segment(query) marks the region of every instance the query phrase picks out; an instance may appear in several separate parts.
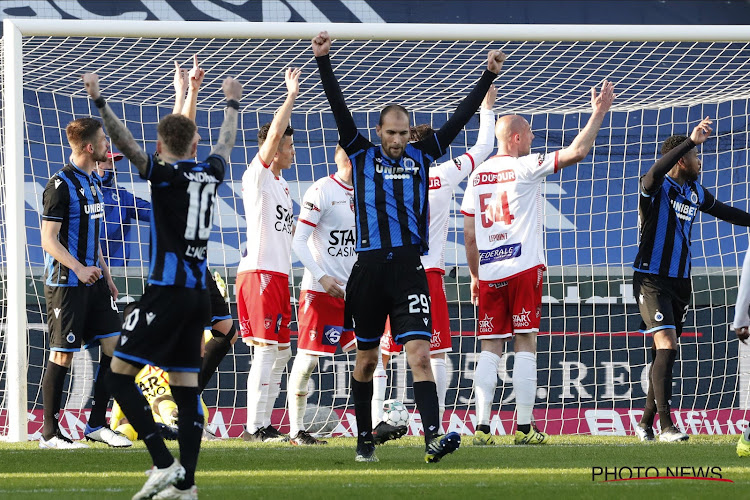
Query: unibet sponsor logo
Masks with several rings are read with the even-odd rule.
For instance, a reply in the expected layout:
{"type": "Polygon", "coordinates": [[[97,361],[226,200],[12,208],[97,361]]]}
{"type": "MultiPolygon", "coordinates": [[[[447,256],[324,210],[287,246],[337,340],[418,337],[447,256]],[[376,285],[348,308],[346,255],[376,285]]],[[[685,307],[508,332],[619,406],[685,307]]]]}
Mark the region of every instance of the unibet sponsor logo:
{"type": "Polygon", "coordinates": [[[520,242],[516,244],[506,245],[489,250],[479,252],[480,258],[480,265],[516,258],[521,256],[522,252],[522,246],[520,242]]]}
{"type": "Polygon", "coordinates": [[[384,165],[384,159],[378,156],[375,160],[375,171],[380,174],[382,174],[385,179],[405,179],[417,174],[419,172],[419,168],[413,159],[409,158],[404,158],[402,162],[404,166],[400,165],[393,166],[391,165],[384,165]]]}
{"type": "Polygon", "coordinates": [[[355,255],[355,245],[356,241],[353,230],[349,229],[350,230],[334,230],[330,231],[328,242],[329,246],[327,250],[328,254],[333,257],[347,257],[355,255]]]}
{"type": "Polygon", "coordinates": [[[84,205],[84,212],[88,215],[90,215],[90,218],[95,219],[100,218],[104,216],[104,203],[93,203],[84,205]]]}
{"type": "Polygon", "coordinates": [[[675,200],[669,200],[678,218],[685,221],[691,220],[696,216],[697,212],[697,207],[690,204],[678,202],[675,200]]]}

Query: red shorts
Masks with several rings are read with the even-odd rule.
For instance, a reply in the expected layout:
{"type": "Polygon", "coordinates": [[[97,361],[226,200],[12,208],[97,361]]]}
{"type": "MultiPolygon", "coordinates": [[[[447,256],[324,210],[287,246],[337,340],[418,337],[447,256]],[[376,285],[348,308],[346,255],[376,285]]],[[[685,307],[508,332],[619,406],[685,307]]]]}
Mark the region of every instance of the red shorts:
{"type": "Polygon", "coordinates": [[[256,271],[246,271],[237,275],[236,282],[236,289],[240,334],[242,338],[273,345],[284,346],[290,346],[290,335],[289,324],[291,320],[291,306],[288,282],[288,276],[277,273],[272,273],[256,271]]]}
{"type": "Polygon", "coordinates": [[[340,298],[335,298],[324,292],[317,292],[302,290],[299,299],[298,322],[299,327],[298,338],[298,350],[316,355],[333,355],[336,351],[337,345],[341,345],[343,351],[348,351],[356,347],[356,339],[353,331],[349,330],[343,331],[344,309],[344,300],[340,298]]]}
{"type": "Polygon", "coordinates": [[[478,321],[479,325],[477,338],[482,339],[507,338],[514,334],[538,332],[541,318],[542,300],[542,289],[544,266],[538,266],[514,276],[505,281],[490,282],[480,281],[479,292],[478,321]]]}
{"type": "MultiPolygon", "coordinates": [[[[429,289],[433,331],[430,343],[430,350],[432,354],[450,352],[452,351],[452,343],[451,336],[450,321],[445,291],[443,275],[440,271],[428,270],[426,274],[429,289]]],[[[391,333],[389,320],[387,320],[384,333],[380,342],[381,351],[383,354],[394,355],[402,351],[402,345],[394,342],[391,333]]]]}

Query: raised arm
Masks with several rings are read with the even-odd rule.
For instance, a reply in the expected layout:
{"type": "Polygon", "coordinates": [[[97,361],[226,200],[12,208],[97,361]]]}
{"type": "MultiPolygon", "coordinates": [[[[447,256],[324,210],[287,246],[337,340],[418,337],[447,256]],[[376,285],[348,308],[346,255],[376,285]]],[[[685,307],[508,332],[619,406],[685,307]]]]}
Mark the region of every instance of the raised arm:
{"type": "Polygon", "coordinates": [[[173,81],[175,92],[175,104],[173,110],[173,114],[181,114],[185,101],[188,84],[188,71],[181,68],[177,61],[174,61],[175,67],[175,71],[173,81]]]}
{"type": "Polygon", "coordinates": [[[199,90],[206,73],[199,65],[197,55],[193,55],[193,66],[188,75],[187,98],[185,101],[180,113],[194,121],[196,116],[197,100],[199,90]]]}
{"type": "Polygon", "coordinates": [[[447,150],[448,147],[474,114],[486,95],[492,83],[499,73],[506,58],[505,54],[501,51],[497,50],[490,50],[488,54],[488,63],[487,68],[476,85],[469,94],[458,106],[451,117],[446,122],[436,133],[437,140],[440,151],[436,157],[442,156],[447,150]]]}
{"type": "Polygon", "coordinates": [[[664,177],[678,162],[688,151],[698,144],[705,142],[708,138],[712,130],[711,126],[712,122],[707,116],[694,128],[689,138],[682,143],[665,154],[655,163],[643,177],[641,182],[643,190],[647,193],[652,191],[654,187],[660,186],[664,177]]]}
{"type": "Polygon", "coordinates": [[[475,166],[483,162],[494,149],[495,137],[494,131],[495,125],[495,115],[492,110],[497,96],[497,91],[494,85],[491,85],[482,103],[480,111],[480,123],[477,141],[467,152],[472,158],[475,166]]]}
{"type": "Polygon", "coordinates": [[[279,144],[290,122],[291,115],[295,100],[299,93],[299,81],[300,69],[287,68],[285,72],[285,81],[287,88],[287,96],[284,102],[276,112],[272,122],[265,141],[259,150],[258,155],[263,164],[267,165],[271,164],[278,149],[279,144]]]}
{"type": "Polygon", "coordinates": [[[124,124],[119,120],[101,95],[99,88],[99,78],[97,74],[91,73],[86,73],[82,77],[87,93],[94,102],[103,120],[105,129],[118,150],[124,154],[138,170],[142,176],[146,176],[149,162],[148,156],[138,145],[130,132],[124,124]]]}
{"type": "Polygon", "coordinates": [[[605,80],[602,85],[601,92],[597,94],[596,89],[592,87],[591,92],[591,97],[592,113],[585,127],[579,133],[569,146],[559,151],[557,168],[559,169],[572,165],[582,160],[587,156],[593,145],[604,118],[606,114],[609,110],[615,97],[614,90],[614,85],[610,82],[605,80]]]}
{"type": "Polygon", "coordinates": [[[242,93],[242,86],[238,81],[228,76],[223,82],[222,89],[227,99],[227,105],[223,122],[219,133],[219,137],[210,154],[220,156],[227,160],[236,141],[239,111],[239,103],[242,93]]]}
{"type": "Polygon", "coordinates": [[[340,88],[332,69],[329,53],[331,45],[331,40],[327,31],[323,31],[312,40],[312,47],[319,70],[322,84],[337,125],[340,139],[340,144],[343,146],[349,145],[356,137],[358,133],[355,123],[347,106],[340,88]]]}

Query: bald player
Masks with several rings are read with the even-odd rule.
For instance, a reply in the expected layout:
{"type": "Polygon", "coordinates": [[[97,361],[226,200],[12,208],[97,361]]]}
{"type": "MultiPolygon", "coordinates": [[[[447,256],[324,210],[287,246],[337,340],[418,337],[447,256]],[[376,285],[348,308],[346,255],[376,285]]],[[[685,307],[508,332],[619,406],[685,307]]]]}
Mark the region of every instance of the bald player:
{"type": "Polygon", "coordinates": [[[478,338],[481,342],[481,351],[474,377],[476,400],[477,424],[474,445],[497,445],[500,441],[490,432],[489,419],[496,387],[498,370],[505,343],[514,338],[513,384],[516,400],[517,429],[515,435],[515,444],[546,444],[550,436],[532,427],[532,413],[537,387],[536,360],[536,337],[540,326],[543,273],[545,267],[542,216],[543,212],[541,185],[545,177],[582,160],[589,153],[604,118],[615,97],[612,83],[605,81],[599,94],[592,87],[591,94],[592,114],[586,126],[567,148],[548,154],[529,154],[534,135],[527,120],[517,115],[502,116],[497,122],[495,132],[498,143],[497,154],[478,167],[470,176],[461,209],[464,216],[464,232],[466,253],[471,276],[471,301],[478,306],[478,338]]]}

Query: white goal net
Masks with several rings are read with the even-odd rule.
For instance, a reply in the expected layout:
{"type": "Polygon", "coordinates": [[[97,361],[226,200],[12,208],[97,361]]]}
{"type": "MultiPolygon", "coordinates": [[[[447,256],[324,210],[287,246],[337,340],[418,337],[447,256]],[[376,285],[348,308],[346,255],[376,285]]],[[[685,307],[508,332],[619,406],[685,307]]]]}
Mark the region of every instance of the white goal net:
{"type": "MultiPolygon", "coordinates": [[[[500,48],[509,56],[497,81],[496,114],[518,113],[528,117],[536,137],[532,152],[552,152],[569,144],[588,119],[590,89],[606,78],[614,81],[617,97],[586,160],[547,179],[544,188],[547,268],[542,326],[538,344],[538,390],[533,419],[549,433],[630,434],[645,402],[650,340],[638,331],[640,319],[632,292],[632,264],[638,245],[637,209],[638,179],[658,157],[661,142],[672,133],[687,134],[704,115],[715,119],[715,137],[702,146],[702,184],[721,201],[748,210],[748,107],[750,96],[750,41],[649,41],[634,28],[631,42],[619,30],[618,42],[571,27],[557,39],[537,27],[528,27],[528,41],[453,40],[484,29],[456,26],[438,36],[428,26],[404,27],[398,32],[416,39],[357,39],[351,26],[341,40],[336,25],[330,25],[333,67],[359,129],[377,143],[374,128],[381,107],[399,102],[412,112],[413,122],[440,127],[482,73],[489,48],[500,48]],[[587,36],[600,41],[563,41],[587,36]]],[[[147,152],[155,149],[156,123],[173,108],[173,60],[188,66],[196,53],[207,74],[198,102],[199,158],[208,154],[223,118],[221,80],[230,75],[244,85],[240,130],[219,202],[209,249],[210,267],[225,276],[232,290],[246,234],[240,184],[242,173],[257,150],[256,132],[285,99],[284,67],[302,67],[301,91],[292,116],[296,154],[294,168],[285,173],[298,216],[301,197],[314,180],[334,172],[333,154],[338,134],[322,89],[310,45],[313,27],[301,25],[296,35],[281,34],[255,38],[252,22],[227,32],[226,24],[195,23],[215,26],[213,38],[175,38],[172,23],[125,22],[113,27],[113,35],[75,36],[82,25],[71,24],[67,34],[44,35],[42,27],[22,39],[23,73],[23,179],[12,186],[4,182],[13,163],[0,166],[0,372],[0,436],[12,435],[9,415],[27,412],[29,437],[38,436],[42,418],[41,375],[49,353],[43,289],[43,253],[40,243],[41,199],[46,180],[64,165],[70,152],[63,132],[69,120],[98,114],[85,95],[79,75],[98,72],[107,101],[147,152]],[[8,269],[18,264],[6,258],[6,244],[25,236],[23,311],[8,308],[8,269]],[[15,362],[7,362],[6,347],[11,336],[25,344],[26,409],[8,398],[15,362]],[[26,230],[8,235],[6,221],[20,209],[26,230]],[[8,330],[6,320],[21,315],[27,331],[8,330]],[[8,190],[24,193],[19,203],[8,203],[8,190]]],[[[672,404],[675,423],[689,433],[737,433],[747,425],[750,358],[730,329],[741,261],[748,244],[747,231],[701,214],[693,232],[693,298],[675,369],[672,404]]],[[[474,433],[472,381],[479,350],[475,337],[475,309],[471,305],[459,207],[465,183],[455,192],[448,239],[446,284],[454,348],[448,356],[448,388],[444,428],[474,433]]],[[[354,355],[339,354],[322,360],[311,381],[308,413],[323,434],[350,435],[355,422],[348,386],[354,355]]],[[[212,428],[221,436],[239,436],[245,421],[246,379],[251,359],[247,346],[237,342],[204,393],[212,428]]],[[[135,218],[126,224],[116,245],[123,254],[110,264],[121,294],[120,307],[141,295],[148,263],[148,224],[135,218]]],[[[98,352],[77,354],[66,387],[62,426],[73,438],[80,438],[88,409],[98,352]]],[[[508,435],[513,429],[512,350],[502,358],[492,415],[492,431],[508,435]]],[[[402,354],[391,361],[386,398],[397,398],[414,410],[410,377],[402,354]]],[[[125,160],[117,164],[115,186],[148,201],[149,189],[125,160]]],[[[472,119],[442,161],[460,155],[476,142],[478,117],[472,119]]],[[[287,429],[285,375],[272,422],[287,429]]],[[[303,268],[293,256],[292,294],[295,310],[303,268]]],[[[3,160],[11,145],[4,126],[3,160]]],[[[0,125],[13,122],[5,105],[0,125]]],[[[182,33],[191,33],[192,23],[180,23],[182,33]]],[[[361,37],[376,29],[363,24],[361,37]]],[[[6,76],[12,63],[3,59],[6,76]]],[[[503,39],[500,27],[492,37],[503,39]]],[[[420,429],[413,418],[412,433],[420,429]]]]}

